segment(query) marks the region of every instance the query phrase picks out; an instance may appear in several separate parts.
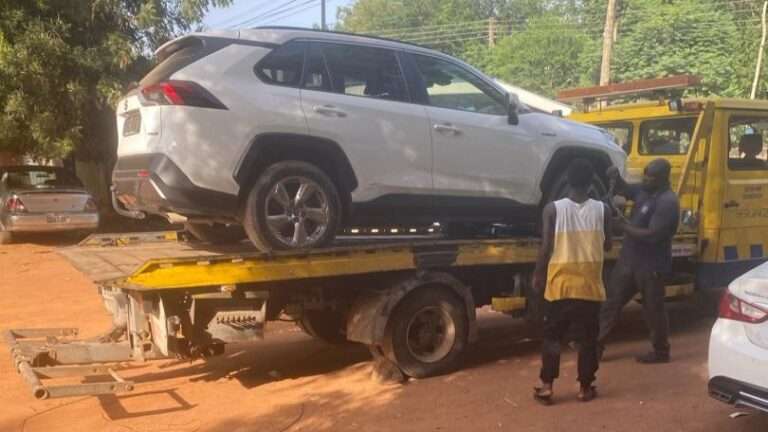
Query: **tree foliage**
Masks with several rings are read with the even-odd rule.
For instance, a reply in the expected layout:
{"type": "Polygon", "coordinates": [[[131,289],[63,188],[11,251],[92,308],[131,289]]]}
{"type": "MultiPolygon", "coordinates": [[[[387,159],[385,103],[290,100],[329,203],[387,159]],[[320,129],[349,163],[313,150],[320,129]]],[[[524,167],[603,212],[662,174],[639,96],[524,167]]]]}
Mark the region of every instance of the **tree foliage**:
{"type": "Polygon", "coordinates": [[[61,157],[74,150],[80,159],[106,159],[113,152],[115,140],[113,105],[129,83],[138,79],[149,69],[152,50],[167,40],[190,30],[199,23],[209,7],[229,4],[231,0],[4,0],[0,13],[0,151],[50,158],[61,157]]]}
{"type": "Polygon", "coordinates": [[[730,96],[742,96],[746,84],[738,74],[740,59],[746,57],[740,46],[739,32],[732,12],[712,2],[697,0],[680,0],[661,4],[656,0],[633,0],[625,11],[621,25],[626,29],[618,40],[616,50],[616,61],[613,66],[614,78],[620,81],[691,73],[703,78],[702,92],[730,96]]]}
{"type": "Polygon", "coordinates": [[[548,15],[531,19],[525,29],[501,40],[489,53],[489,60],[485,68],[487,72],[501,79],[526,89],[546,95],[553,96],[558,88],[590,85],[596,72],[595,46],[596,42],[583,32],[572,26],[562,16],[548,15]]]}

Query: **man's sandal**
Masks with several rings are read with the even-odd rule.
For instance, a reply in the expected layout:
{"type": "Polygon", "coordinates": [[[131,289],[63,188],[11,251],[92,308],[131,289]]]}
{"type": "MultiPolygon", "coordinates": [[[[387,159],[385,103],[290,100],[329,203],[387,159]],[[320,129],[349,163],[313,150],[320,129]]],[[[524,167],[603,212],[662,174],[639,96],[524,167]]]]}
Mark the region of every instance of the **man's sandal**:
{"type": "Polygon", "coordinates": [[[549,406],[553,404],[552,395],[553,397],[553,391],[550,389],[544,389],[540,387],[534,387],[534,392],[533,396],[535,400],[543,405],[549,406]]]}
{"type": "Polygon", "coordinates": [[[590,386],[586,387],[582,387],[579,392],[577,397],[579,401],[584,402],[589,402],[597,397],[597,391],[595,386],[590,386]]]}

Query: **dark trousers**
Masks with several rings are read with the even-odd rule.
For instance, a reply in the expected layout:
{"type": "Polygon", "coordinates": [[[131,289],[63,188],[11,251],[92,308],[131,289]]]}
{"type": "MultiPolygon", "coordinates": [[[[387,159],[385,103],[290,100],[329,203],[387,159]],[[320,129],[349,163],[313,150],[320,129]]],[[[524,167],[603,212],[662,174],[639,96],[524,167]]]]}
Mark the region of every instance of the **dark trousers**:
{"type": "Polygon", "coordinates": [[[603,304],[600,314],[600,331],[599,340],[602,344],[616,324],[623,308],[638,292],[642,293],[643,307],[646,324],[649,329],[651,342],[655,351],[662,354],[669,354],[670,348],[668,340],[668,319],[665,308],[665,287],[658,273],[633,269],[626,263],[618,262],[612,270],[607,288],[607,301],[603,304]]]}
{"type": "Polygon", "coordinates": [[[559,376],[561,347],[563,340],[571,328],[579,347],[578,358],[578,381],[584,386],[589,386],[595,379],[595,374],[598,369],[597,339],[599,332],[599,321],[600,303],[593,301],[568,299],[544,303],[544,329],[542,353],[542,366],[540,377],[543,383],[551,383],[559,376]]]}

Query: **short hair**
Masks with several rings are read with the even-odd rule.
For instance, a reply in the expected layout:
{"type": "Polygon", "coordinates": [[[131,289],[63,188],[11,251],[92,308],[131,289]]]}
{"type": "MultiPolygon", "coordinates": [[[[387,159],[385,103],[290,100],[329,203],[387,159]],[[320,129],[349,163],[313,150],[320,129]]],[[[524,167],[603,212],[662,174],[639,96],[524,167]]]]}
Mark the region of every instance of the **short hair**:
{"type": "Polygon", "coordinates": [[[588,160],[581,158],[577,158],[570,163],[567,172],[567,178],[569,186],[573,188],[584,189],[588,188],[592,182],[595,172],[593,165],[588,160]]]}
{"type": "Polygon", "coordinates": [[[762,152],[763,148],[763,138],[761,134],[747,134],[742,136],[739,142],[739,150],[746,155],[753,157],[758,155],[762,152]]]}
{"type": "Polygon", "coordinates": [[[669,182],[670,177],[671,173],[671,165],[669,161],[663,158],[658,158],[651,161],[646,167],[644,171],[644,174],[657,178],[661,180],[669,182]]]}

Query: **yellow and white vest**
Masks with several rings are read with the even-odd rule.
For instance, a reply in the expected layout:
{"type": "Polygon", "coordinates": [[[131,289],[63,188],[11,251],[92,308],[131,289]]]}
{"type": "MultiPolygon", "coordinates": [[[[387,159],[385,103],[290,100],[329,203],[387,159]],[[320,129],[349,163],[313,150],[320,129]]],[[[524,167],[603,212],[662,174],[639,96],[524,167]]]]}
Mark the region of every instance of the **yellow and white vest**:
{"type": "Polygon", "coordinates": [[[604,215],[605,207],[602,202],[590,199],[580,204],[567,198],[554,202],[556,208],[556,219],[553,251],[548,268],[545,299],[551,301],[574,299],[597,301],[604,301],[606,297],[602,274],[603,268],[605,235],[604,228],[604,215]]]}

